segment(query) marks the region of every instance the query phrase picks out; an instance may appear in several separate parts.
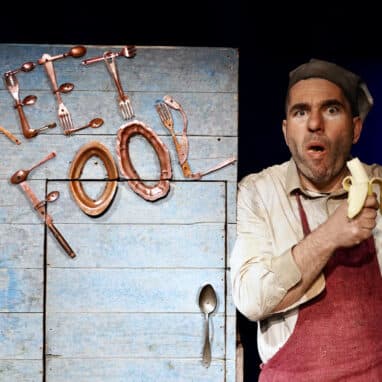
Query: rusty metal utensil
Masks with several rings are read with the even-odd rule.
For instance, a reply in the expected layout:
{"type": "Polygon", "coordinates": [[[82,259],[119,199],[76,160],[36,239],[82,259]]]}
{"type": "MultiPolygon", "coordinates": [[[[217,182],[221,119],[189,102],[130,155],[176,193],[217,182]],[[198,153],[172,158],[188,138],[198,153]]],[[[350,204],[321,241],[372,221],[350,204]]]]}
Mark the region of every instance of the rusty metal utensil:
{"type": "Polygon", "coordinates": [[[69,51],[68,51],[62,54],[56,55],[55,56],[45,55],[39,60],[38,64],[42,64],[47,61],[45,60],[51,61],[55,61],[55,60],[67,57],[79,58],[86,54],[86,50],[87,51],[85,47],[81,45],[80,45],[72,47],[69,51]]]}
{"type": "Polygon", "coordinates": [[[215,311],[217,304],[217,298],[216,293],[214,289],[211,284],[206,284],[201,290],[199,296],[199,305],[200,309],[205,316],[205,333],[203,351],[203,359],[202,359],[204,366],[209,367],[211,362],[211,348],[209,336],[209,315],[215,311]]]}
{"type": "Polygon", "coordinates": [[[9,131],[5,128],[2,126],[0,126],[0,132],[2,133],[8,138],[16,144],[18,145],[21,144],[21,141],[9,131]]]}
{"type": "Polygon", "coordinates": [[[13,74],[13,75],[21,71],[24,72],[29,72],[33,70],[35,68],[36,64],[34,62],[28,61],[30,62],[25,62],[21,67],[11,71],[6,72],[9,74],[13,74]]]}
{"type": "Polygon", "coordinates": [[[37,97],[34,95],[29,95],[25,97],[21,102],[23,106],[30,106],[35,104],[37,100],[37,97]]]}
{"type": "Polygon", "coordinates": [[[70,56],[76,58],[83,56],[86,52],[86,48],[82,45],[78,45],[73,47],[68,51],[62,54],[52,56],[46,53],[38,60],[38,64],[44,65],[45,70],[48,77],[51,83],[51,86],[53,93],[56,97],[58,105],[58,116],[59,122],[64,131],[69,130],[74,128],[74,126],[71,115],[69,111],[63,102],[61,96],[61,92],[64,93],[72,90],[71,86],[67,83],[62,85],[58,88],[55,70],[54,66],[53,61],[70,56]]]}
{"type": "Polygon", "coordinates": [[[67,93],[71,92],[74,88],[74,84],[70,83],[62,83],[55,92],[58,92],[66,94],[67,93]]]}
{"type": "MultiPolygon", "coordinates": [[[[120,52],[115,53],[111,52],[107,52],[106,57],[109,58],[117,57],[122,56],[127,58],[131,58],[135,56],[136,54],[136,47],[133,45],[127,45],[122,48],[120,52]]],[[[82,61],[82,65],[86,65],[102,61],[105,59],[105,55],[100,56],[87,59],[82,61]]]]}
{"type": "MultiPolygon", "coordinates": [[[[20,100],[19,91],[19,84],[16,75],[10,72],[6,72],[4,75],[5,84],[14,101],[14,106],[18,113],[23,134],[25,138],[32,138],[38,135],[41,131],[45,130],[44,126],[38,129],[32,129],[30,126],[23,109],[23,106],[29,106],[33,105],[36,101],[37,97],[33,95],[28,95],[22,100],[20,100]]],[[[54,123],[48,125],[54,127],[57,125],[54,123]]]]}
{"type": "Polygon", "coordinates": [[[84,129],[89,127],[92,128],[98,128],[103,125],[104,122],[103,119],[99,118],[94,118],[96,119],[92,119],[89,123],[84,126],[72,129],[66,130],[64,133],[68,135],[73,133],[84,129]]]}
{"type": "Polygon", "coordinates": [[[59,191],[53,191],[49,193],[48,194],[45,199],[39,202],[35,207],[37,209],[47,204],[48,203],[56,201],[59,197],[60,194],[59,191]]]}
{"type": "Polygon", "coordinates": [[[115,58],[119,56],[123,56],[129,58],[136,56],[136,50],[135,46],[124,46],[120,52],[116,53],[109,51],[104,52],[102,56],[92,58],[82,61],[82,65],[86,65],[101,61],[104,61],[108,71],[113,80],[117,90],[118,94],[118,104],[123,118],[128,120],[134,118],[134,112],[131,104],[130,97],[125,93],[121,84],[117,64],[115,58]]]}
{"type": "Polygon", "coordinates": [[[39,166],[56,156],[56,152],[52,152],[49,154],[44,158],[36,164],[31,167],[31,168],[26,170],[24,169],[19,170],[15,173],[14,173],[10,179],[11,183],[14,184],[18,184],[26,180],[30,172],[39,166]]]}
{"type": "Polygon", "coordinates": [[[46,203],[53,201],[57,199],[59,195],[58,191],[54,191],[48,194],[44,200],[39,200],[27,182],[27,178],[30,172],[37,167],[42,164],[56,156],[56,152],[52,152],[28,170],[19,170],[13,174],[10,180],[12,184],[19,184],[22,189],[30,201],[34,209],[35,209],[55,238],[65,251],[73,259],[76,255],[75,253],[62,235],[53,223],[52,217],[47,213],[46,208],[46,203]]]}
{"type": "Polygon", "coordinates": [[[162,123],[169,131],[171,135],[177,154],[179,163],[182,169],[183,173],[185,177],[192,177],[192,172],[188,163],[187,160],[188,153],[184,151],[185,146],[181,144],[178,140],[178,138],[175,133],[174,126],[174,122],[170,111],[166,103],[160,101],[156,101],[155,107],[162,123]]]}

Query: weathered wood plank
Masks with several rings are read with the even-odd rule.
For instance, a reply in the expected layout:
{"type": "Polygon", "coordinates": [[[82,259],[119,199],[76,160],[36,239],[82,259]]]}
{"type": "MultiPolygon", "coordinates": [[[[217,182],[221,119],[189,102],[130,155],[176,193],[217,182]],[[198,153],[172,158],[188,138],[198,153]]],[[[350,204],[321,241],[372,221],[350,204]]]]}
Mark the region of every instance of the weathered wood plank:
{"type": "MultiPolygon", "coordinates": [[[[137,55],[132,59],[118,58],[117,63],[121,82],[126,92],[135,91],[144,92],[161,91],[174,92],[178,91],[219,92],[238,92],[238,49],[228,48],[185,47],[149,47],[137,46],[137,55]]],[[[83,59],[101,55],[107,50],[119,51],[121,47],[86,46],[88,51],[85,56],[75,59],[70,57],[55,61],[54,64],[58,83],[73,82],[78,89],[94,91],[99,90],[117,92],[105,66],[102,62],[88,66],[80,65],[83,59]]],[[[21,66],[25,61],[37,61],[45,53],[52,55],[61,54],[69,50],[74,45],[40,45],[18,44],[0,44],[0,66],[4,71],[13,70],[21,66]]],[[[51,88],[42,65],[38,65],[32,72],[26,74],[20,73],[26,78],[24,86],[25,90],[40,88],[51,88]]]]}
{"type": "MultiPolygon", "coordinates": [[[[0,181],[1,186],[0,199],[0,230],[7,228],[4,224],[38,224],[43,225],[42,221],[33,207],[31,203],[19,185],[14,185],[9,182],[0,181]]],[[[28,179],[28,183],[33,191],[40,200],[45,199],[45,182],[28,179]]],[[[43,243],[43,232],[41,229],[41,234],[32,239],[39,241],[41,236],[41,246],[43,243]]],[[[18,169],[29,168],[30,162],[25,162],[26,166],[21,167],[18,169]]],[[[9,177],[17,170],[13,171],[12,172],[9,177]]]]}
{"type": "Polygon", "coordinates": [[[69,269],[47,268],[47,280],[49,287],[47,291],[47,315],[56,312],[139,312],[143,313],[150,312],[164,313],[185,312],[192,313],[199,312],[198,299],[199,291],[204,284],[209,283],[213,285],[217,293],[218,303],[215,313],[223,313],[225,308],[224,283],[225,271],[212,269],[130,269],[69,269]]]}
{"type": "Polygon", "coordinates": [[[184,381],[191,382],[234,382],[234,379],[225,378],[225,364],[224,360],[213,360],[209,368],[204,367],[200,360],[192,359],[160,359],[156,358],[150,359],[109,359],[105,358],[93,359],[66,359],[54,358],[47,361],[47,381],[62,382],[74,381],[89,382],[151,382],[155,381],[178,382],[184,381]]]}
{"type": "Polygon", "coordinates": [[[133,192],[126,182],[120,182],[115,198],[108,211],[103,215],[97,218],[91,218],[82,212],[71,196],[67,182],[50,181],[48,185],[49,191],[56,190],[60,191],[60,199],[49,205],[48,210],[57,224],[66,223],[89,224],[89,222],[109,224],[185,224],[225,222],[225,188],[223,182],[175,182],[171,183],[170,191],[165,198],[152,202],[148,202],[133,192]]]}
{"type": "Polygon", "coordinates": [[[53,237],[49,236],[47,251],[48,255],[48,262],[50,267],[85,267],[90,268],[94,267],[103,268],[131,267],[140,268],[144,267],[155,268],[221,268],[225,268],[224,247],[224,225],[209,223],[194,225],[153,225],[149,224],[139,225],[129,224],[125,225],[113,224],[108,225],[95,223],[83,224],[65,224],[64,229],[77,256],[74,260],[69,259],[64,255],[61,247],[53,237]]]}
{"type": "MultiPolygon", "coordinates": [[[[2,164],[0,168],[0,178],[5,179],[4,186],[16,187],[9,182],[10,177],[19,169],[25,169],[38,162],[50,152],[55,151],[57,156],[29,174],[28,179],[67,179],[70,166],[76,154],[84,144],[94,140],[102,143],[108,148],[119,170],[120,178],[124,177],[119,166],[116,148],[116,136],[102,136],[92,137],[85,135],[68,137],[64,136],[40,135],[34,140],[30,140],[20,150],[21,155],[16,155],[15,146],[12,142],[2,145],[3,151],[2,164]]],[[[236,157],[235,148],[236,138],[224,137],[220,138],[204,137],[190,137],[189,142],[190,147],[188,163],[194,173],[207,170],[232,157],[236,157]]],[[[148,141],[140,136],[135,136],[130,141],[129,148],[132,161],[142,179],[158,179],[160,174],[159,161],[148,141]]],[[[213,180],[225,180],[236,181],[237,165],[229,165],[224,168],[207,175],[197,182],[213,180]]],[[[172,180],[191,180],[184,177],[178,162],[174,146],[170,137],[163,137],[162,141],[167,147],[170,153],[173,175],[172,180]]],[[[87,170],[91,180],[95,178],[90,171],[93,165],[97,170],[100,166],[100,160],[96,164],[90,160],[87,165],[91,168],[87,170]]]]}
{"type": "MultiPolygon", "coordinates": [[[[30,313],[0,313],[0,359],[36,360],[40,360],[42,357],[42,327],[43,317],[41,313],[32,314],[30,313]]],[[[1,371],[0,373],[0,380],[9,381],[7,380],[1,379],[1,371]]]]}
{"type": "MultiPolygon", "coordinates": [[[[216,93],[212,97],[210,93],[176,92],[169,94],[182,105],[187,116],[188,122],[187,134],[189,138],[194,136],[237,137],[237,120],[238,114],[236,93],[216,93]]],[[[87,129],[79,131],[76,135],[86,135],[93,136],[115,134],[119,127],[125,123],[119,110],[115,92],[97,91],[93,90],[84,91],[75,87],[72,93],[63,97],[64,102],[71,114],[74,124],[78,127],[84,125],[93,118],[98,117],[104,119],[104,123],[99,129],[87,129]]],[[[38,128],[47,123],[58,122],[56,101],[50,90],[29,90],[23,88],[23,79],[28,76],[19,75],[20,96],[24,97],[32,92],[38,99],[33,106],[25,107],[24,111],[31,128],[38,128]]],[[[149,126],[160,136],[168,136],[169,132],[162,124],[155,108],[155,102],[162,99],[165,93],[159,92],[129,92],[136,118],[149,126]]],[[[8,130],[17,135],[24,145],[29,141],[40,141],[41,135],[29,140],[23,137],[18,115],[13,106],[14,102],[7,89],[0,89],[0,105],[1,125],[5,126],[8,130]]],[[[60,125],[43,134],[53,136],[57,139],[68,141],[69,137],[64,136],[60,125]]],[[[183,123],[179,112],[172,111],[175,131],[182,133],[183,123]]],[[[16,147],[13,143],[9,142],[11,146],[16,147]]],[[[5,142],[7,138],[1,138],[5,142]]],[[[18,149],[22,150],[21,145],[18,149]]]]}
{"type": "Polygon", "coordinates": [[[16,224],[0,224],[0,246],[1,250],[0,261],[0,267],[19,268],[43,268],[43,241],[44,229],[43,225],[36,225],[28,224],[24,225],[16,224]]]}
{"type": "MultiPolygon", "coordinates": [[[[188,358],[201,359],[205,332],[205,318],[202,313],[194,314],[177,314],[139,313],[135,314],[117,313],[77,313],[73,314],[63,313],[48,314],[47,321],[47,351],[49,355],[62,358],[165,358],[177,359],[188,358]]],[[[223,314],[210,314],[210,325],[211,353],[213,359],[220,359],[224,357],[225,351],[225,323],[223,314]]]]}
{"type": "Polygon", "coordinates": [[[40,269],[28,269],[6,268],[0,268],[0,312],[42,312],[43,308],[42,304],[43,294],[43,271],[40,269]]]}
{"type": "Polygon", "coordinates": [[[22,382],[40,382],[43,380],[42,377],[43,372],[42,367],[42,360],[0,360],[0,380],[6,382],[11,382],[15,381],[22,382]]]}

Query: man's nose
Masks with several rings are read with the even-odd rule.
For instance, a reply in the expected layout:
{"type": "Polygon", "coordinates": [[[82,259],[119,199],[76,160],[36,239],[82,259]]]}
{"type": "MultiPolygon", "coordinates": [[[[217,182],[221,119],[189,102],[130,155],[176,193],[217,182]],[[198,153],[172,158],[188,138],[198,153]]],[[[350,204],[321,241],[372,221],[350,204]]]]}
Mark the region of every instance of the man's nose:
{"type": "Polygon", "coordinates": [[[311,131],[323,130],[323,121],[321,113],[317,110],[312,110],[310,113],[308,121],[308,129],[311,131]]]}

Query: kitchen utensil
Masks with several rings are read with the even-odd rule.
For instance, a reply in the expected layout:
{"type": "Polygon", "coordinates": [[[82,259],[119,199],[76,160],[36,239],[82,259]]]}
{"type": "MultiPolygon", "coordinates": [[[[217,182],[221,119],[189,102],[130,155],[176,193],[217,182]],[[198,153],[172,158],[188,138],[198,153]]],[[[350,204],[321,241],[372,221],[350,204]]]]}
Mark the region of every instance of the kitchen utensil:
{"type": "Polygon", "coordinates": [[[211,360],[211,348],[209,336],[209,315],[216,309],[217,303],[217,297],[214,289],[211,284],[206,284],[201,290],[199,297],[199,305],[200,309],[205,316],[205,336],[203,350],[203,362],[204,366],[209,367],[211,360]]]}
{"type": "Polygon", "coordinates": [[[77,128],[67,130],[63,133],[67,134],[71,134],[74,132],[76,132],[89,127],[92,128],[98,128],[104,123],[103,119],[99,118],[94,118],[96,119],[92,119],[89,123],[84,126],[77,128]]]}
{"type": "Polygon", "coordinates": [[[16,144],[18,145],[21,144],[21,141],[9,131],[5,128],[2,126],[0,126],[0,132],[4,134],[5,136],[11,140],[16,144]]]}
{"type": "Polygon", "coordinates": [[[39,162],[31,167],[31,168],[26,170],[24,169],[19,170],[15,173],[12,176],[10,180],[12,184],[18,184],[26,180],[30,172],[37,167],[56,156],[56,152],[52,152],[49,154],[39,162]]]}

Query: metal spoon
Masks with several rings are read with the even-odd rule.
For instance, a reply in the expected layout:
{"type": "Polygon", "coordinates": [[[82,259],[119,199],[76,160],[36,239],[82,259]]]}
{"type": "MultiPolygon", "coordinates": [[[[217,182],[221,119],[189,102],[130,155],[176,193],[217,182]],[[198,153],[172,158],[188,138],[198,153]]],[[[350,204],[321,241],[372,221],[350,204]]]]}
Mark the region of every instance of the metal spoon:
{"type": "Polygon", "coordinates": [[[45,200],[47,202],[51,202],[56,201],[59,197],[60,194],[59,191],[51,191],[47,196],[45,200]]]}
{"type": "Polygon", "coordinates": [[[21,71],[24,72],[28,72],[32,71],[35,67],[36,65],[35,63],[30,61],[31,62],[25,62],[21,67],[16,69],[12,71],[7,72],[6,74],[15,74],[21,71]]]}
{"type": "Polygon", "coordinates": [[[209,314],[213,312],[216,308],[217,304],[217,297],[214,288],[210,284],[206,284],[202,289],[199,296],[199,306],[202,312],[204,313],[206,322],[205,327],[205,336],[203,350],[203,362],[204,366],[209,367],[211,360],[211,349],[209,337],[209,314]]]}
{"type": "Polygon", "coordinates": [[[15,173],[14,173],[10,179],[11,183],[14,184],[18,184],[26,180],[30,172],[37,167],[56,156],[56,152],[52,152],[49,154],[44,158],[36,164],[31,167],[30,169],[26,170],[19,170],[15,173]]]}
{"type": "Polygon", "coordinates": [[[59,191],[50,191],[52,192],[48,193],[45,199],[39,202],[35,205],[35,208],[38,209],[47,204],[48,203],[56,201],[59,197],[60,194],[59,191]]]}
{"type": "Polygon", "coordinates": [[[74,84],[70,83],[64,83],[59,86],[59,88],[55,91],[57,92],[64,93],[68,93],[73,90],[74,86],[74,84]]]}
{"type": "Polygon", "coordinates": [[[84,126],[72,129],[68,129],[63,132],[67,135],[68,135],[74,132],[76,132],[89,127],[93,128],[97,128],[101,126],[104,122],[103,119],[99,118],[94,118],[96,119],[92,119],[89,123],[84,126]]]}
{"type": "Polygon", "coordinates": [[[76,58],[83,56],[86,52],[87,51],[85,47],[80,45],[79,46],[75,46],[71,48],[68,52],[65,53],[52,56],[45,54],[43,56],[38,62],[39,64],[43,64],[48,61],[53,61],[70,56],[76,58]]]}
{"type": "Polygon", "coordinates": [[[37,96],[33,95],[29,95],[27,96],[23,99],[21,103],[22,103],[23,106],[29,106],[35,104],[36,100],[37,100],[37,96]]]}

